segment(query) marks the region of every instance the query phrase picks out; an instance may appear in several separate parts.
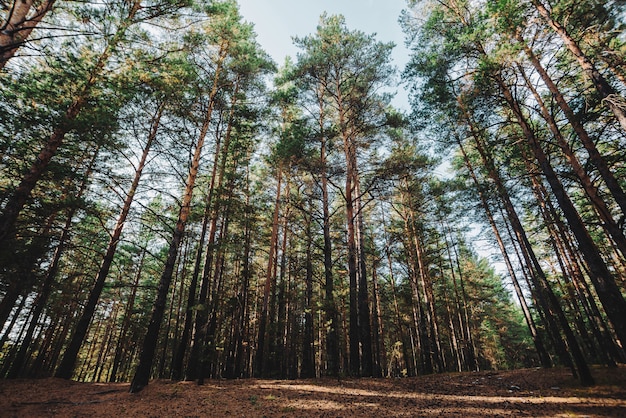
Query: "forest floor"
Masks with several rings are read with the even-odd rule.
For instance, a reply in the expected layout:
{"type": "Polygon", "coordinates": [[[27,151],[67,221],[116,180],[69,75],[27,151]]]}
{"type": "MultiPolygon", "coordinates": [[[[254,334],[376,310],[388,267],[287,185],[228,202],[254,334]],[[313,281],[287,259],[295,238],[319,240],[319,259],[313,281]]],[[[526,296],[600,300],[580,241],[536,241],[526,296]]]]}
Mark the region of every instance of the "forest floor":
{"type": "Polygon", "coordinates": [[[442,374],[398,379],[375,379],[369,378],[351,379],[263,380],[259,379],[206,381],[202,387],[191,382],[153,381],[139,394],[129,394],[129,383],[82,383],[51,378],[34,380],[0,380],[0,417],[289,417],[436,417],[447,416],[470,417],[487,416],[576,417],[626,417],[626,367],[611,369],[595,367],[593,373],[598,385],[591,387],[581,387],[565,368],[442,374]]]}

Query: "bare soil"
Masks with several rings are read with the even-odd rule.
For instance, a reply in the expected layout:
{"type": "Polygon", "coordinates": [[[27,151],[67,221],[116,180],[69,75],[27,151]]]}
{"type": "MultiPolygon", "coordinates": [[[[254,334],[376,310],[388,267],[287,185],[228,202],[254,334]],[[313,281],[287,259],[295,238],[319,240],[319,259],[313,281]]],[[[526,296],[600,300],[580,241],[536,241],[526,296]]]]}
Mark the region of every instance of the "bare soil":
{"type": "Polygon", "coordinates": [[[129,383],[82,383],[51,378],[35,380],[0,380],[0,417],[273,417],[436,417],[447,416],[470,417],[486,416],[519,417],[626,417],[626,367],[611,369],[598,367],[592,370],[598,385],[591,387],[581,387],[568,370],[560,368],[446,374],[397,379],[316,379],[287,381],[250,379],[244,380],[213,380],[200,387],[192,382],[154,381],[139,394],[129,394],[129,383]]]}

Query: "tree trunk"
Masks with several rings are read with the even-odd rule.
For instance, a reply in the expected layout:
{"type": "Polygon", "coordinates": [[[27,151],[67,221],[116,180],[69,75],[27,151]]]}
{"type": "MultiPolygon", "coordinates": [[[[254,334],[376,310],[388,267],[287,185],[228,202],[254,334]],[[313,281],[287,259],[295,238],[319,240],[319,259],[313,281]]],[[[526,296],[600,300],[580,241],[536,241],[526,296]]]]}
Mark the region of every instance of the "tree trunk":
{"type": "Polygon", "coordinates": [[[372,272],[372,293],[373,299],[372,303],[374,311],[372,319],[373,337],[373,345],[374,351],[373,356],[374,360],[373,377],[383,377],[386,375],[385,370],[387,362],[386,359],[385,336],[382,318],[382,310],[380,301],[380,297],[376,264],[373,265],[372,272]]]}
{"type": "Polygon", "coordinates": [[[547,87],[570,124],[586,149],[592,162],[599,172],[616,202],[619,206],[623,214],[626,214],[626,194],[609,168],[599,151],[583,126],[579,121],[554,82],[550,77],[537,57],[519,33],[516,38],[523,47],[533,66],[547,87]]]}
{"type": "Polygon", "coordinates": [[[339,323],[339,319],[334,294],[334,288],[332,252],[332,241],[330,233],[330,217],[327,168],[327,139],[324,130],[325,117],[323,97],[319,95],[319,105],[320,113],[319,117],[320,141],[320,170],[322,201],[323,227],[323,237],[324,243],[323,247],[324,263],[324,301],[325,321],[327,325],[326,340],[326,358],[327,366],[326,371],[329,376],[338,376],[340,368],[339,323]]]}
{"type": "MultiPolygon", "coordinates": [[[[480,154],[489,176],[494,181],[500,199],[503,205],[509,222],[520,245],[523,258],[530,273],[528,277],[532,280],[534,293],[539,305],[544,313],[544,319],[557,352],[563,363],[571,367],[573,373],[577,376],[577,370],[571,362],[565,342],[562,338],[557,320],[562,328],[570,329],[569,334],[571,334],[571,330],[560,305],[548,282],[542,267],[537,258],[506,189],[495,167],[494,161],[483,145],[478,132],[471,120],[460,96],[457,102],[470,129],[477,149],[480,154]]],[[[586,369],[586,364],[583,360],[582,371],[586,369]]]]}
{"type": "MultiPolygon", "coordinates": [[[[198,297],[198,308],[195,317],[193,340],[185,374],[185,380],[194,380],[199,378],[201,355],[205,341],[208,322],[208,314],[209,308],[208,303],[211,274],[215,250],[215,243],[217,231],[217,224],[220,213],[220,195],[214,196],[216,192],[221,193],[228,158],[230,151],[230,146],[232,122],[239,86],[239,77],[235,84],[235,89],[231,99],[231,107],[229,111],[229,117],[223,145],[220,150],[216,149],[215,161],[218,162],[218,150],[221,158],[217,177],[215,173],[215,164],[213,169],[209,192],[206,203],[210,211],[209,235],[207,241],[200,290],[198,297]]],[[[211,103],[215,100],[217,77],[216,73],[213,92],[211,94],[211,103]]],[[[221,132],[216,132],[216,137],[220,136],[221,132]]],[[[221,61],[217,68],[221,69],[221,61]]],[[[225,54],[225,49],[220,53],[225,54]]],[[[220,139],[215,139],[218,144],[220,139]]]]}
{"type": "Polygon", "coordinates": [[[401,195],[403,210],[402,216],[404,223],[404,233],[405,239],[404,246],[408,262],[408,276],[411,288],[413,323],[417,340],[417,351],[419,355],[419,367],[415,364],[416,373],[423,374],[431,374],[433,371],[431,352],[431,342],[429,338],[427,325],[421,295],[418,284],[420,272],[420,265],[417,259],[417,249],[415,246],[416,242],[414,238],[417,233],[412,224],[410,202],[410,197],[408,188],[408,184],[404,178],[404,190],[402,190],[401,195]]]}
{"type": "Polygon", "coordinates": [[[358,170],[355,163],[354,175],[356,216],[356,247],[358,263],[358,308],[361,349],[361,376],[373,376],[372,329],[370,318],[370,309],[368,287],[365,241],[363,221],[363,211],[358,170]]]}
{"type": "Polygon", "coordinates": [[[87,332],[102,292],[116,252],[126,220],[128,215],[144,169],[151,146],[156,137],[164,107],[163,103],[159,105],[151,124],[151,129],[139,163],[136,169],[132,183],[124,201],[120,214],[115,225],[93,286],[82,314],[77,324],[71,339],[65,351],[64,356],[55,374],[56,377],[67,379],[72,377],[77,357],[87,332]]]}
{"type": "Polygon", "coordinates": [[[462,334],[464,339],[464,343],[466,347],[464,355],[467,370],[472,371],[479,371],[480,367],[477,355],[477,351],[472,333],[469,311],[470,306],[467,301],[464,282],[464,274],[455,245],[453,243],[453,247],[454,258],[458,273],[458,283],[455,275],[453,278],[453,287],[458,307],[459,322],[462,328],[462,334]]]}
{"type": "MultiPolygon", "coordinates": [[[[531,178],[535,187],[535,192],[540,203],[540,208],[551,236],[551,240],[565,279],[569,279],[566,291],[570,293],[569,302],[576,303],[576,312],[580,311],[579,302],[583,307],[589,319],[589,325],[601,349],[601,356],[606,364],[610,367],[616,367],[615,359],[619,358],[613,342],[598,326],[598,318],[593,318],[594,314],[589,308],[585,295],[581,291],[580,282],[586,283],[578,264],[573,258],[574,250],[571,245],[571,235],[563,223],[549,197],[544,185],[538,181],[535,174],[531,178]]],[[[576,317],[581,336],[584,342],[593,347],[592,343],[586,333],[586,328],[580,314],[576,317]]]]}
{"type": "Polygon", "coordinates": [[[574,171],[590,201],[594,206],[602,222],[602,226],[610,237],[612,238],[623,257],[626,257],[626,238],[615,220],[606,204],[599,194],[598,190],[580,162],[561,133],[554,119],[545,105],[541,97],[528,78],[521,65],[518,65],[518,69],[524,79],[527,86],[532,93],[540,108],[542,116],[546,121],[550,130],[574,171]]]}
{"type": "Polygon", "coordinates": [[[313,262],[313,253],[312,248],[313,244],[312,217],[313,209],[310,199],[308,202],[309,216],[306,215],[306,235],[305,276],[304,327],[303,333],[302,350],[301,378],[312,378],[316,377],[315,364],[314,327],[313,320],[314,316],[313,283],[314,279],[313,262]]]}
{"type": "MultiPolygon", "coordinates": [[[[396,281],[394,273],[393,264],[391,255],[390,240],[385,220],[384,209],[381,204],[381,217],[385,243],[385,254],[387,261],[387,266],[389,270],[389,280],[393,298],[393,305],[396,322],[396,328],[398,332],[402,346],[404,360],[406,367],[407,375],[412,376],[416,374],[415,370],[411,366],[410,356],[409,356],[407,340],[404,330],[404,326],[397,298],[396,281]]],[[[391,367],[388,367],[388,373],[391,374],[391,367]]]]}
{"type": "Polygon", "coordinates": [[[277,185],[276,194],[272,224],[272,228],[266,273],[265,283],[263,289],[263,298],[259,326],[254,376],[265,377],[265,365],[267,361],[267,349],[268,344],[267,337],[267,327],[269,320],[269,307],[270,297],[274,287],[276,278],[275,273],[275,266],[278,241],[279,218],[282,182],[282,165],[277,166],[277,185]]]}
{"type": "MultiPolygon", "coordinates": [[[[24,338],[21,342],[21,346],[11,368],[8,373],[7,377],[17,377],[23,375],[27,350],[32,348],[31,346],[35,328],[46,305],[50,294],[52,290],[63,252],[64,252],[67,241],[70,237],[70,232],[74,216],[78,208],[72,208],[68,211],[66,221],[46,274],[41,290],[34,303],[33,317],[28,330],[24,338]]],[[[77,199],[81,198],[88,185],[88,181],[91,177],[99,152],[99,148],[94,152],[75,197],[77,199]]]]}
{"type": "Polygon", "coordinates": [[[55,0],[49,0],[45,1],[41,4],[37,8],[33,9],[33,0],[14,0],[2,26],[0,28],[0,70],[2,70],[10,59],[14,56],[18,49],[25,44],[31,33],[49,11],[52,10],[55,0]]]}
{"type": "MultiPolygon", "coordinates": [[[[349,366],[350,374],[355,377],[361,375],[361,338],[359,318],[359,303],[358,260],[356,234],[358,210],[355,206],[357,198],[356,193],[357,165],[355,143],[347,129],[345,120],[346,116],[340,93],[336,99],[339,117],[339,126],[343,128],[341,134],[346,162],[346,175],[344,194],[346,208],[347,250],[349,284],[349,366]]],[[[338,84],[336,91],[340,92],[341,88],[338,84]]]]}
{"type": "MultiPolygon", "coordinates": [[[[581,218],[556,174],[548,158],[531,128],[526,121],[518,104],[514,99],[511,92],[498,76],[498,81],[502,89],[502,93],[514,114],[547,180],[568,223],[570,228],[579,244],[579,249],[586,261],[590,271],[590,278],[595,287],[599,298],[604,307],[606,313],[613,326],[620,341],[626,341],[626,321],[622,320],[626,317],[626,302],[614,278],[608,269],[597,247],[588,232],[581,218]]],[[[582,375],[582,380],[586,380],[582,375]]]]}
{"type": "MultiPolygon", "coordinates": [[[[205,241],[209,223],[214,218],[212,208],[216,186],[221,187],[220,182],[216,182],[217,172],[221,154],[221,135],[216,135],[215,151],[209,187],[205,201],[205,208],[201,230],[195,258],[194,266],[188,292],[183,330],[179,343],[175,351],[172,363],[172,380],[179,380],[183,378],[183,366],[186,351],[189,345],[194,323],[194,314],[196,302],[196,296],[203,255],[205,251],[205,241]]],[[[206,249],[207,252],[212,250],[213,241],[215,226],[211,224],[209,243],[206,249]]],[[[206,298],[206,288],[203,293],[198,297],[203,303],[206,298]]],[[[196,360],[191,360],[194,364],[192,368],[196,370],[197,366],[196,360]]],[[[187,376],[193,380],[195,376],[187,376]]]]}
{"type": "Polygon", "coordinates": [[[552,18],[551,14],[539,0],[532,0],[532,3],[551,28],[558,34],[567,48],[572,53],[582,69],[585,75],[591,80],[603,101],[614,114],[621,126],[623,130],[626,130],[626,112],[624,109],[624,99],[615,90],[601,74],[590,59],[585,55],[578,44],[569,34],[564,26],[557,22],[552,18]]]}
{"type": "MultiPolygon", "coordinates": [[[[572,230],[578,230],[577,237],[579,239],[580,249],[583,253],[587,253],[591,260],[595,262],[593,269],[600,270],[606,268],[596,248],[583,225],[573,205],[566,195],[562,185],[558,179],[540,145],[534,133],[526,121],[520,108],[508,87],[497,73],[496,77],[506,101],[513,113],[545,175],[547,180],[556,196],[559,203],[564,212],[572,230]]],[[[555,309],[562,329],[567,341],[580,378],[581,384],[586,385],[593,385],[594,381],[579,345],[560,306],[557,310],[558,300],[551,290],[547,295],[552,298],[551,305],[555,309]]],[[[603,277],[605,281],[612,279],[611,275],[603,277]]],[[[623,327],[626,331],[626,323],[623,327]]],[[[550,288],[546,283],[545,287],[550,288]]],[[[624,314],[626,318],[626,309],[624,314]]]]}
{"type": "Polygon", "coordinates": [[[30,197],[32,191],[47,168],[51,160],[64,140],[66,134],[70,131],[72,123],[77,117],[83,108],[89,101],[91,90],[99,80],[107,62],[122,39],[126,31],[134,22],[135,15],[141,6],[139,0],[134,0],[128,14],[122,22],[93,67],[84,85],[64,114],[62,121],[53,131],[42,149],[16,189],[9,198],[5,206],[4,212],[0,218],[0,248],[7,247],[14,238],[14,228],[19,215],[30,197]]]}
{"type": "Polygon", "coordinates": [[[126,344],[127,344],[126,337],[131,324],[133,312],[135,308],[135,303],[137,291],[143,268],[144,261],[147,251],[144,249],[141,256],[136,274],[132,286],[131,293],[128,299],[123,319],[111,369],[109,376],[109,382],[116,382],[118,377],[118,371],[124,352],[127,351],[126,344]]]}
{"type": "Polygon", "coordinates": [[[522,290],[516,275],[507,250],[497,226],[492,212],[487,201],[469,158],[461,142],[457,141],[463,156],[466,165],[478,191],[482,206],[486,214],[504,260],[521,307],[534,344],[541,363],[544,368],[552,368],[552,362],[548,353],[538,332],[522,290]]]}
{"type": "MultiPolygon", "coordinates": [[[[186,182],[185,188],[177,221],[170,244],[163,272],[160,278],[157,290],[157,296],[154,302],[150,320],[141,349],[138,365],[131,383],[130,392],[135,393],[139,392],[148,384],[150,376],[160,329],[166,306],[167,296],[172,278],[180,244],[182,240],[189,215],[192,197],[199,168],[202,151],[209,126],[214,105],[214,98],[217,93],[220,68],[219,64],[216,69],[213,86],[209,99],[209,105],[198,140],[196,144],[186,182]]],[[[218,64],[224,61],[225,56],[221,49],[218,64]]]]}

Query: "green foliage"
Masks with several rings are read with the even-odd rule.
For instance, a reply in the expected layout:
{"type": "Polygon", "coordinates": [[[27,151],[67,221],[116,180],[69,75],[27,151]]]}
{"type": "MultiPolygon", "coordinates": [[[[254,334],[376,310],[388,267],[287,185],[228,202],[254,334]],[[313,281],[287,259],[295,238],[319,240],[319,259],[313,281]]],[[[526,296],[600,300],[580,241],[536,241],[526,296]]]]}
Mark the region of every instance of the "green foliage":
{"type": "MultiPolygon", "coordinates": [[[[340,358],[348,359],[350,297],[347,231],[349,222],[359,226],[358,274],[369,274],[363,282],[378,329],[372,329],[378,374],[405,376],[424,372],[517,367],[536,364],[529,332],[502,276],[472,247],[473,231],[485,224],[479,193],[498,214],[499,200],[489,170],[497,170],[539,247],[548,235],[530,188],[528,149],[503,102],[500,80],[514,87],[516,96],[563,177],[571,176],[515,66],[529,67],[515,33],[531,40],[565,91],[567,99],[620,171],[624,171],[620,137],[594,97],[578,85],[583,79],[557,47],[528,1],[411,1],[402,21],[413,52],[402,78],[410,84],[414,112],[409,116],[391,107],[387,88],[395,85],[395,70],[389,58],[394,45],[349,27],[344,17],[322,15],[315,33],[294,40],[300,52],[278,69],[256,41],[253,25],[243,22],[235,0],[197,2],[170,0],[144,2],[132,16],[133,2],[109,0],[102,3],[65,5],[62,16],[75,35],[57,43],[42,36],[41,54],[0,74],[0,208],[4,206],[54,130],[63,126],[67,134],[18,219],[18,236],[0,256],[0,294],[4,296],[17,286],[30,305],[42,284],[57,249],[62,254],[35,343],[57,347],[40,349],[49,374],[67,341],[87,297],[148,136],[155,130],[154,142],[86,342],[80,353],[79,379],[104,380],[116,361],[118,380],[131,377],[149,321],[180,206],[181,192],[200,132],[206,133],[191,210],[178,253],[157,346],[153,376],[167,377],[186,318],[205,314],[214,321],[205,358],[210,376],[246,377],[252,370],[264,287],[270,279],[268,361],[278,377],[297,377],[309,342],[317,370],[327,374],[328,348],[331,328],[339,331],[340,358]],[[272,188],[278,168],[282,173],[274,269],[267,271],[276,192],[272,188]],[[209,297],[186,306],[194,268],[200,280],[206,275],[209,297]],[[476,186],[457,146],[461,144],[475,170],[476,186]],[[476,138],[492,158],[493,167],[481,160],[476,138]],[[75,117],[67,118],[67,109],[78,100],[83,104],[75,117]],[[457,177],[441,178],[449,163],[457,177]],[[352,201],[341,183],[351,181],[352,201]],[[351,219],[345,218],[350,204],[356,209],[351,219]],[[327,314],[338,315],[332,324],[327,314]]],[[[615,51],[613,65],[623,51],[620,20],[615,3],[555,1],[551,11],[602,61],[600,50],[615,51]]],[[[584,218],[594,215],[575,181],[567,181],[584,218]]],[[[555,262],[550,247],[536,251],[548,262],[555,262]]],[[[560,128],[575,141],[572,130],[559,118],[560,128]]],[[[600,228],[594,228],[594,240],[603,241],[600,228]]],[[[507,219],[496,215],[496,226],[506,225],[507,219]]],[[[349,373],[342,364],[337,375],[349,373]]]]}

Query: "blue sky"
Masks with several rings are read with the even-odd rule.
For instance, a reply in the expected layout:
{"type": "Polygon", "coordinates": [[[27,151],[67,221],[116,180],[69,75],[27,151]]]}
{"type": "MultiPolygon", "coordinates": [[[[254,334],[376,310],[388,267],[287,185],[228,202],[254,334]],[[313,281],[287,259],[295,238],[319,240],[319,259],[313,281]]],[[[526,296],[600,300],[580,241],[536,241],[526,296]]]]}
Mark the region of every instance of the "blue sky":
{"type": "MultiPolygon", "coordinates": [[[[376,33],[378,40],[385,42],[394,42],[396,46],[393,53],[394,64],[401,72],[408,59],[408,52],[404,45],[404,35],[398,22],[401,11],[407,6],[405,0],[386,0],[385,2],[369,0],[239,0],[241,14],[247,22],[254,23],[258,41],[266,52],[268,52],[279,65],[284,62],[284,58],[288,55],[295,58],[298,50],[293,44],[292,36],[302,37],[315,32],[320,16],[324,11],[330,14],[341,14],[345,17],[347,26],[351,29],[357,29],[369,34],[376,33]]],[[[394,105],[408,110],[406,94],[401,92],[394,101],[394,105]]]]}

